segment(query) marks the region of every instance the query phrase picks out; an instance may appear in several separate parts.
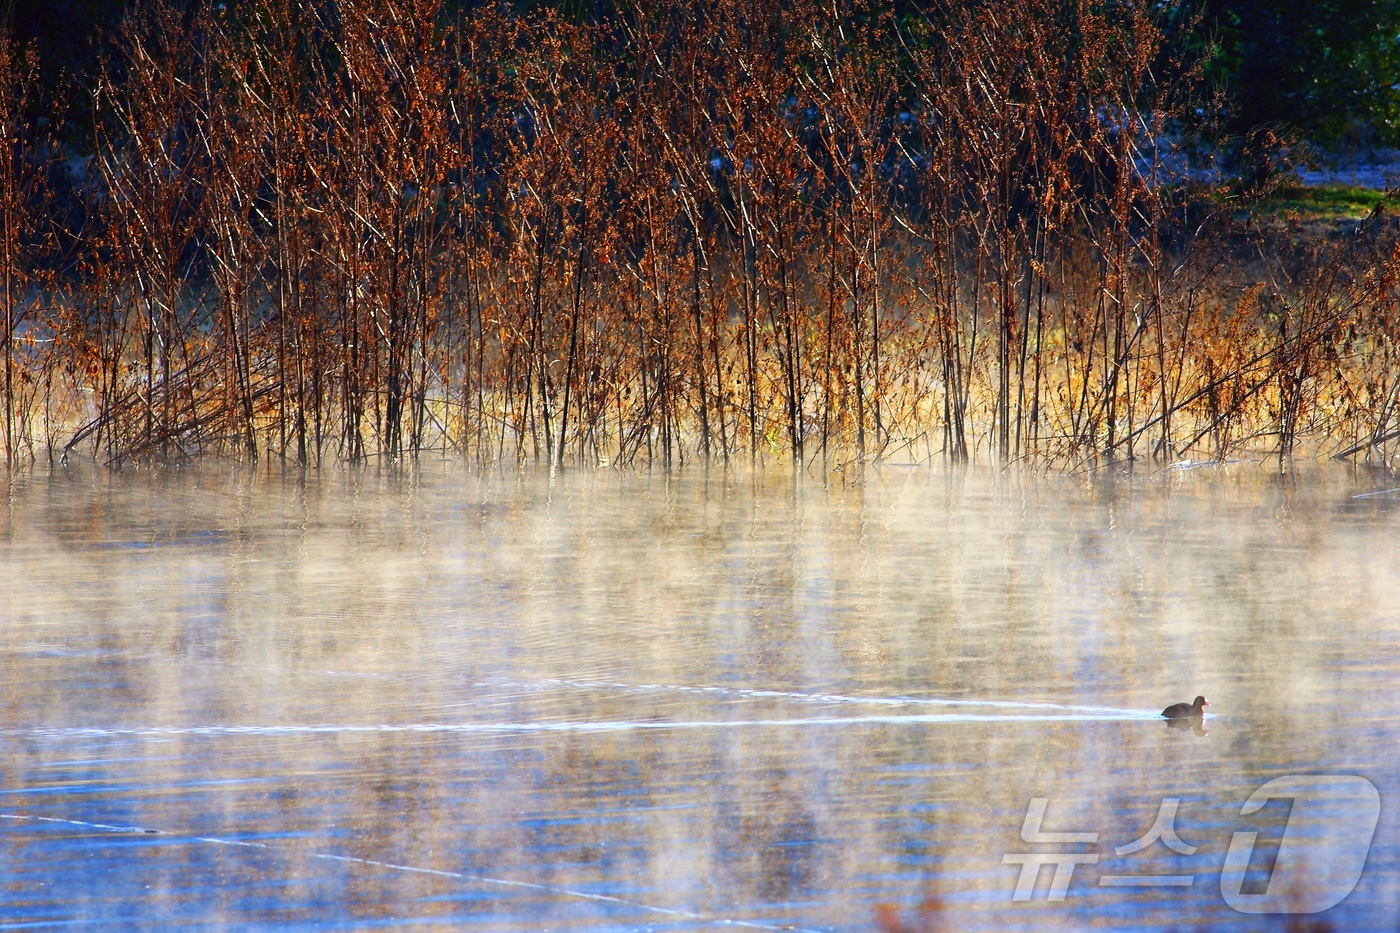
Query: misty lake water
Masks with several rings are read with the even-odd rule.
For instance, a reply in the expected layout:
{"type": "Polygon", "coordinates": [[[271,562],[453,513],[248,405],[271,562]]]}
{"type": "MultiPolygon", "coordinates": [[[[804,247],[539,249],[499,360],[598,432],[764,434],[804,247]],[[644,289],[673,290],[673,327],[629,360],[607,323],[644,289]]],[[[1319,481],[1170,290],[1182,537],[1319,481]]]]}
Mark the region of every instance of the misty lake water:
{"type": "Polygon", "coordinates": [[[918,929],[1283,929],[1283,918],[1235,912],[1221,895],[1221,873],[1234,832],[1258,832],[1248,883],[1261,892],[1290,815],[1286,800],[1245,816],[1241,806],[1258,787],[1283,775],[1362,775],[1380,791],[1381,815],[1359,885],[1323,917],[1337,930],[1396,930],[1400,911],[1400,496],[1384,477],[1319,466],[1287,480],[1254,463],[1114,478],[1067,478],[886,466],[845,485],[770,473],[475,473],[449,464],[402,476],[340,470],[312,477],[211,471],[113,474],[83,469],[11,480],[0,510],[0,926],[454,928],[505,930],[875,929],[879,915],[918,929]],[[1051,900],[1052,867],[1042,868],[1030,899],[1017,901],[1018,853],[1095,854],[1074,866],[1062,900],[1051,900]],[[1044,798],[1043,832],[1099,833],[1088,843],[1026,843],[1021,835],[1034,799],[1044,798]],[[1125,855],[1173,798],[1183,854],[1158,841],[1125,855]],[[1201,728],[1172,728],[1156,714],[1201,692],[1212,702],[1201,728]],[[1103,878],[1190,877],[1174,886],[1103,882],[1103,878]]]}

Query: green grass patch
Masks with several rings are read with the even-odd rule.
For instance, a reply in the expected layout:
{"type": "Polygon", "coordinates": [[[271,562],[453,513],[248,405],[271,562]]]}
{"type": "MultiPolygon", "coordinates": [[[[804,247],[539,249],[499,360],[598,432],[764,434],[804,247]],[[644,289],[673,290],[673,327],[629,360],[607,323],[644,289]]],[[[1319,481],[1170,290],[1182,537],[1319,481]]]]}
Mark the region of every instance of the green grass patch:
{"type": "Polygon", "coordinates": [[[1336,221],[1346,219],[1360,219],[1370,215],[1375,208],[1383,204],[1387,214],[1395,211],[1395,204],[1387,201],[1385,192],[1369,187],[1340,184],[1329,184],[1321,186],[1283,185],[1259,200],[1256,208],[1263,213],[1306,221],[1336,221]]]}

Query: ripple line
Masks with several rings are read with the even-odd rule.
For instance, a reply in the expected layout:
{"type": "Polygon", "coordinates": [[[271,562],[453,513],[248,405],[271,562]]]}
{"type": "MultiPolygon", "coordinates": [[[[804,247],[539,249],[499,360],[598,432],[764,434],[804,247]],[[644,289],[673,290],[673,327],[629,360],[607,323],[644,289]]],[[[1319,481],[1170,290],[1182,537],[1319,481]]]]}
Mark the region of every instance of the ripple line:
{"type": "Polygon", "coordinates": [[[659,720],[615,720],[593,721],[343,724],[220,725],[155,727],[38,727],[30,729],[0,731],[0,735],[32,737],[141,737],[248,735],[264,736],[317,734],[396,733],[519,734],[550,733],[601,733],[652,730],[692,730],[749,728],[814,727],[989,722],[1109,722],[1159,720],[1159,712],[1143,710],[1116,710],[1103,713],[1074,712],[1014,715],[958,713],[805,718],[673,721],[659,720]]]}
{"type": "Polygon", "coordinates": [[[1105,706],[1069,704],[1035,701],[925,697],[904,695],[892,696],[863,696],[814,692],[743,688],[709,685],[635,684],[610,681],[549,678],[538,681],[521,681],[501,678],[474,683],[480,687],[509,687],[537,692],[551,687],[563,687],[581,689],[605,689],[626,692],[669,692],[728,696],[763,699],[785,699],[828,704],[960,706],[1011,709],[1058,710],[1089,713],[1136,715],[1147,711],[1105,706]]]}
{"type": "MultiPolygon", "coordinates": [[[[692,911],[661,907],[614,896],[576,890],[560,886],[498,878],[466,872],[457,872],[329,853],[308,853],[312,858],[384,869],[391,871],[428,875],[475,883],[555,894],[560,896],[625,907],[659,915],[729,927],[795,933],[822,933],[820,931],[788,924],[775,924],[727,918],[716,918],[692,911]]],[[[109,832],[151,835],[172,839],[277,852],[279,847],[264,843],[218,837],[186,835],[165,830],[23,814],[0,814],[0,819],[60,824],[85,829],[95,829],[109,832]]]]}

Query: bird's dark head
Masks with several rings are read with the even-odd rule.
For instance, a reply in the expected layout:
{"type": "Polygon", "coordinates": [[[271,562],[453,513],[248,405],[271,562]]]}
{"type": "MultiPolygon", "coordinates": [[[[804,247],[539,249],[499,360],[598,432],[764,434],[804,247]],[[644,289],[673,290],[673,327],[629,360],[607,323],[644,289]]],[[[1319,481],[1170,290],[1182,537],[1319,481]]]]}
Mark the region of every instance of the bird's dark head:
{"type": "Polygon", "coordinates": [[[1206,698],[1198,695],[1193,704],[1198,709],[1202,709],[1205,707],[1210,705],[1206,698]]]}

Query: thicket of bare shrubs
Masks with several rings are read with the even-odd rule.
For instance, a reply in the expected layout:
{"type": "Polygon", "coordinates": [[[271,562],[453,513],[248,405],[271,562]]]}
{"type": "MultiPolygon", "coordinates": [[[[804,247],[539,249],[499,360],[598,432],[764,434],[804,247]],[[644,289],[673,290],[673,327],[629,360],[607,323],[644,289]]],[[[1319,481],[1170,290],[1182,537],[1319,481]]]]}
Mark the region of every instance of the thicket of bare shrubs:
{"type": "Polygon", "coordinates": [[[984,458],[1081,464],[1315,444],[1332,453],[1383,452],[1397,434],[1396,237],[1379,217],[1348,235],[1307,239],[1246,229],[1170,180],[1156,148],[1189,95],[1190,71],[1169,55],[1161,4],[943,0],[899,20],[881,3],[747,2],[635,4],[602,24],[493,8],[449,15],[441,0],[246,0],[192,13],[176,2],[139,2],[113,44],[119,50],[93,94],[92,157],[56,166],[59,117],[40,101],[32,57],[6,36],[0,42],[0,268],[3,272],[4,442],[7,461],[91,454],[106,461],[218,455],[314,462],[446,451],[474,458],[593,464],[781,455],[830,466],[871,458],[984,458]]]}

